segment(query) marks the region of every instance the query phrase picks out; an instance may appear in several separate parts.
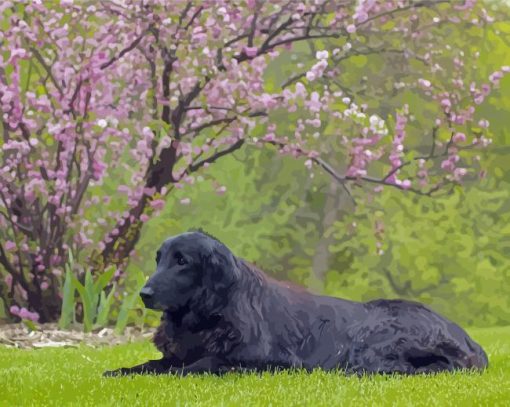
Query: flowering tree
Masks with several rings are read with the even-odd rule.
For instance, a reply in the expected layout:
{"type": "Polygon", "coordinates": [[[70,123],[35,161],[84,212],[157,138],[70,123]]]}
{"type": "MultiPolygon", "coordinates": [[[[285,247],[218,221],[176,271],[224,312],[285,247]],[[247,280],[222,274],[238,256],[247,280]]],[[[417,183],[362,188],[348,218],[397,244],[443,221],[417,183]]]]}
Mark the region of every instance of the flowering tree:
{"type": "MultiPolygon", "coordinates": [[[[443,24],[486,24],[492,21],[484,9],[470,0],[464,4],[442,0],[279,1],[148,1],[76,2],[63,0],[53,9],[38,0],[25,5],[4,1],[0,8],[5,29],[0,35],[0,96],[3,132],[0,173],[0,263],[3,267],[0,292],[14,315],[45,322],[59,318],[61,275],[68,251],[85,253],[96,272],[112,264],[122,270],[134,249],[144,222],[156,215],[173,189],[195,183],[195,174],[246,144],[275,146],[280,153],[302,158],[306,167],[320,166],[347,190],[349,183],[365,182],[430,195],[449,184],[459,183],[474,168],[465,151],[491,142],[484,134],[489,123],[475,115],[476,109],[509,68],[493,73],[486,83],[467,83],[466,55],[434,47],[434,31],[443,24]],[[417,106],[402,106],[397,112],[380,112],[358,103],[354,92],[342,81],[341,62],[352,57],[371,54],[391,55],[407,60],[406,67],[419,65],[403,86],[426,95],[438,107],[429,129],[423,129],[422,145],[406,145],[407,128],[417,106]],[[125,208],[109,212],[107,219],[85,216],[88,210],[111,199],[96,192],[99,186],[118,179],[117,192],[125,196],[125,208]],[[269,83],[266,76],[269,69],[294,51],[293,71],[282,84],[269,83]],[[327,161],[332,150],[344,164],[338,169],[327,161]],[[444,61],[454,61],[454,71],[441,68],[444,61]]],[[[225,193],[225,186],[218,186],[218,193],[225,193]]]]}

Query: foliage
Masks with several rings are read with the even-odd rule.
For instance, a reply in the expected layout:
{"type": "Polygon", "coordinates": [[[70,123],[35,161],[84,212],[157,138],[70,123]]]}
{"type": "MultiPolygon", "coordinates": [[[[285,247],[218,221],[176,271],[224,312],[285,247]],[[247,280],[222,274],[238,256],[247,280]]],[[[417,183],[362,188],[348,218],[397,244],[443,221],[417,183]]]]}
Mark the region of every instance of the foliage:
{"type": "MultiPolygon", "coordinates": [[[[493,22],[482,5],[451,3],[437,0],[410,2],[279,1],[275,2],[245,1],[241,7],[225,1],[187,2],[152,2],[96,3],[1,3],[0,94],[3,132],[0,173],[0,260],[8,308],[36,320],[53,321],[61,314],[63,268],[69,251],[86,264],[87,272],[100,273],[114,265],[117,284],[140,237],[142,226],[165,206],[165,199],[184,186],[195,184],[196,175],[245,145],[276,147],[281,154],[302,158],[309,169],[317,165],[342,184],[366,181],[426,195],[458,182],[476,170],[469,149],[489,144],[486,120],[476,112],[479,104],[494,90],[509,67],[498,69],[483,77],[472,78],[474,52],[460,54],[456,48],[434,48],[458,26],[482,31],[493,22]],[[370,105],[361,103],[362,90],[343,83],[342,63],[349,60],[361,69],[373,53],[377,59],[399,61],[393,74],[386,77],[397,94],[414,91],[430,103],[427,131],[438,142],[436,150],[412,121],[419,107],[406,103],[378,108],[385,95],[372,93],[370,105]],[[340,165],[337,169],[326,160],[333,144],[340,165]],[[272,63],[285,65],[285,75],[273,75],[272,63]],[[102,202],[107,215],[98,216],[98,203],[102,202]],[[412,143],[412,134],[428,147],[412,143]]],[[[85,302],[95,297],[83,287],[85,302]]],[[[215,185],[216,192],[224,193],[225,185],[215,185]]],[[[179,202],[189,204],[189,196],[179,202]]]]}
{"type": "Polygon", "coordinates": [[[115,283],[108,294],[105,293],[105,288],[110,282],[116,269],[111,267],[102,274],[94,281],[90,270],[86,270],[83,285],[72,272],[72,262],[66,269],[66,274],[64,282],[62,308],[59,325],[63,329],[69,328],[72,323],[76,322],[75,315],[76,307],[78,303],[82,306],[82,320],[85,332],[90,332],[93,328],[107,326],[109,313],[115,292],[115,283]],[[75,297],[77,291],[79,298],[79,303],[75,297]]]}
{"type": "Polygon", "coordinates": [[[334,233],[338,240],[331,249],[352,259],[350,265],[340,273],[333,272],[329,274],[328,291],[350,299],[365,300],[383,297],[399,297],[417,300],[428,304],[434,309],[461,324],[490,326],[497,325],[508,325],[510,321],[510,259],[507,254],[510,248],[510,189],[494,190],[488,181],[483,183],[484,189],[455,190],[449,196],[434,200],[429,198],[412,199],[402,199],[386,192],[375,198],[372,204],[359,208],[358,213],[345,219],[334,226],[334,233]]]}
{"type": "Polygon", "coordinates": [[[489,354],[490,368],[483,374],[469,374],[463,373],[408,377],[401,376],[347,377],[340,374],[317,371],[310,374],[300,372],[254,375],[231,374],[221,377],[207,375],[199,377],[146,376],[106,379],[101,377],[102,371],[121,366],[134,365],[144,360],[159,358],[158,352],[147,342],[95,349],[85,346],[75,349],[47,349],[32,351],[0,348],[0,405],[59,405],[68,404],[84,406],[129,404],[136,405],[161,405],[163,400],[170,405],[227,406],[308,405],[318,406],[345,405],[395,405],[399,406],[460,405],[506,405],[510,396],[510,328],[472,329],[472,336],[483,345],[489,354]],[[18,391],[21,384],[24,391],[18,391]]]}
{"type": "Polygon", "coordinates": [[[70,251],[69,256],[69,260],[65,268],[66,272],[62,292],[63,298],[62,303],[61,314],[59,322],[59,328],[65,329],[69,327],[71,323],[75,321],[75,288],[73,283],[72,262],[73,264],[72,255],[70,251]]]}
{"type": "MultiPolygon", "coordinates": [[[[64,282],[62,308],[59,324],[59,328],[66,329],[76,322],[76,310],[79,304],[82,310],[81,316],[84,332],[89,332],[93,329],[109,326],[111,320],[115,319],[115,329],[117,333],[122,333],[129,322],[134,322],[142,326],[146,311],[142,311],[142,321],[134,319],[129,320],[130,313],[135,307],[138,297],[138,289],[130,290],[130,293],[124,292],[124,299],[120,303],[120,307],[114,318],[114,300],[118,293],[116,284],[111,282],[114,276],[115,268],[111,267],[94,279],[89,269],[84,273],[84,283],[80,282],[72,270],[74,265],[72,256],[70,256],[69,261],[66,265],[66,274],[64,282]]],[[[131,274],[138,277],[135,282],[136,287],[140,287],[144,281],[143,274],[131,274]]]]}
{"type": "Polygon", "coordinates": [[[306,258],[311,254],[310,249],[318,238],[315,232],[314,222],[319,216],[304,219],[300,221],[296,214],[307,206],[306,192],[303,188],[303,184],[291,180],[310,179],[304,166],[288,157],[279,158],[270,151],[248,148],[224,160],[220,166],[213,168],[203,177],[198,177],[196,185],[175,192],[175,201],[168,204],[163,210],[160,216],[148,222],[138,244],[137,252],[128,270],[128,276],[135,267],[150,275],[154,270],[155,264],[154,255],[160,244],[168,237],[196,227],[201,227],[222,241],[238,255],[256,262],[265,270],[282,278],[297,277],[289,270],[293,267],[289,263],[300,249],[307,251],[306,258]],[[215,182],[221,185],[229,185],[227,193],[214,194],[215,182]],[[185,197],[191,200],[191,205],[182,205],[178,202],[185,197]],[[308,236],[308,241],[304,242],[300,240],[303,235],[308,236]],[[207,182],[207,177],[211,177],[211,182],[207,182]]]}

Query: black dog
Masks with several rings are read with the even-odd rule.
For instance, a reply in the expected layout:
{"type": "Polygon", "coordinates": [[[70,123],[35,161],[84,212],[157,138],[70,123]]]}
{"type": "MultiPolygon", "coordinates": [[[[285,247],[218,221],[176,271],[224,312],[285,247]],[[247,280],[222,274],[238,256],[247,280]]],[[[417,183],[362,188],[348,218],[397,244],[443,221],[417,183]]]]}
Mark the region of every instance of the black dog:
{"type": "Polygon", "coordinates": [[[200,230],[179,235],[164,242],[157,254],[157,270],[140,292],[146,307],[164,311],[161,324],[154,338],[155,345],[163,354],[163,359],[150,361],[134,367],[105,372],[106,376],[136,373],[174,373],[181,374],[211,372],[217,374],[235,370],[257,371],[294,368],[333,370],[338,369],[354,373],[392,373],[415,374],[460,369],[485,369],[488,364],[487,356],[481,347],[471,339],[463,329],[418,303],[401,300],[377,300],[366,303],[360,303],[329,297],[314,295],[301,288],[271,279],[254,266],[236,257],[221,243],[200,230]]]}

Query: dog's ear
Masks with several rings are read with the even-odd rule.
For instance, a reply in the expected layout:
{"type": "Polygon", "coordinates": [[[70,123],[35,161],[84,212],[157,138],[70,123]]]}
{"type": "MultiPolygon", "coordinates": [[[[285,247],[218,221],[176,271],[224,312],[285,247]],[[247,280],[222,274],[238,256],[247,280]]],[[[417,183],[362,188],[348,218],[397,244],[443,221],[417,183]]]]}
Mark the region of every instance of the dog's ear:
{"type": "Polygon", "coordinates": [[[240,271],[234,256],[230,251],[220,248],[214,248],[210,254],[205,260],[204,269],[204,280],[214,291],[219,293],[224,291],[227,289],[240,278],[240,271]]]}

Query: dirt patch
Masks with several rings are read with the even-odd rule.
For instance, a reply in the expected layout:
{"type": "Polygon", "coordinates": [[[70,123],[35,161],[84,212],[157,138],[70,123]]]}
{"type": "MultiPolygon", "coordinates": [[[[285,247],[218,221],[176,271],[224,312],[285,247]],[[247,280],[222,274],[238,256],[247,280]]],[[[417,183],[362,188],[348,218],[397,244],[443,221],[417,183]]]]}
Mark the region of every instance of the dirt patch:
{"type": "Polygon", "coordinates": [[[23,324],[7,324],[5,325],[0,325],[0,345],[22,349],[33,348],[60,347],[76,347],[83,343],[83,344],[94,347],[113,345],[133,342],[135,341],[151,339],[155,331],[155,328],[145,328],[127,327],[124,333],[121,335],[116,334],[112,328],[101,328],[89,333],[85,333],[78,328],[67,330],[63,330],[59,329],[57,324],[42,324],[37,326],[37,330],[31,331],[23,324]]]}

